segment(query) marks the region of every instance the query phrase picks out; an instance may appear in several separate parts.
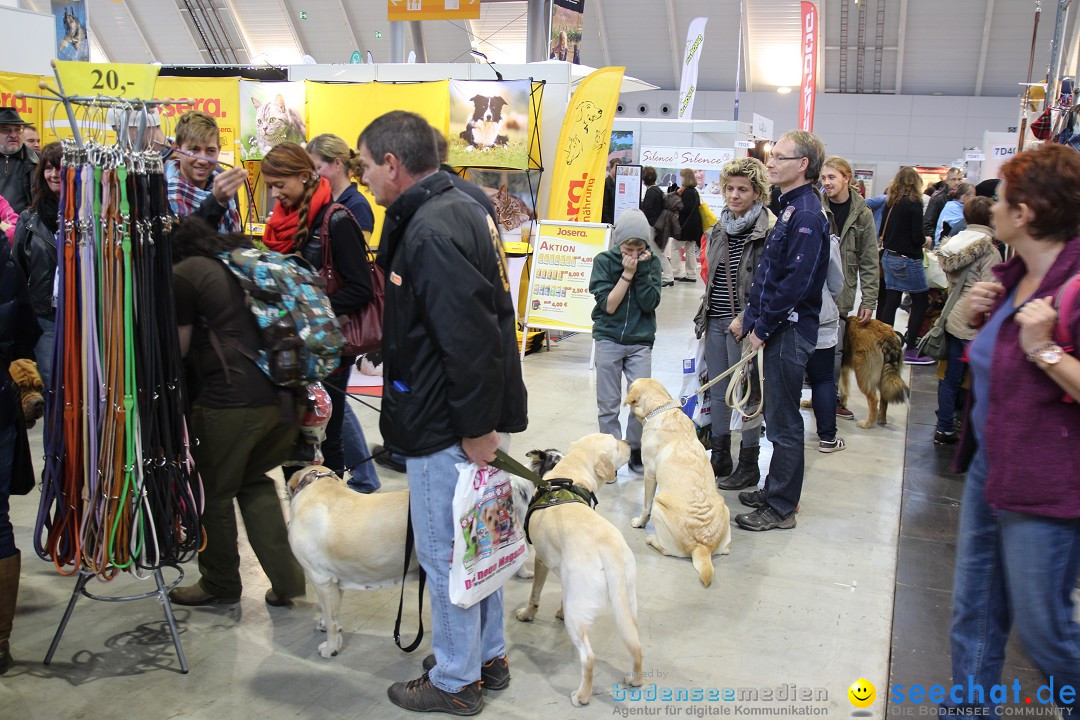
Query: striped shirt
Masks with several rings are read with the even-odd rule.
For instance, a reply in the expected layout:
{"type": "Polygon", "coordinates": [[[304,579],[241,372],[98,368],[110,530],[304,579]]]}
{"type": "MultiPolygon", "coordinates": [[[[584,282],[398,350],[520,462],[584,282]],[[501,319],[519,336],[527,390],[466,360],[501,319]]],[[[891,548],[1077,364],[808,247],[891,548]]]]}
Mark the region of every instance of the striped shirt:
{"type": "Polygon", "coordinates": [[[740,237],[728,236],[728,262],[726,268],[717,268],[714,272],[713,282],[708,301],[707,317],[735,317],[741,312],[742,306],[738,297],[738,283],[737,276],[746,238],[750,234],[740,237]]]}

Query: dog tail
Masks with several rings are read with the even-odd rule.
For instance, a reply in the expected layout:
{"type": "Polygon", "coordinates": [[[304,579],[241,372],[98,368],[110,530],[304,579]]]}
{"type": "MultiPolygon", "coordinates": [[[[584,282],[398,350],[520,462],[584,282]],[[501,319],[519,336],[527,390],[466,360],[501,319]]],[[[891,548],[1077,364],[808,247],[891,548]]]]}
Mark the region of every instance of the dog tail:
{"type": "Polygon", "coordinates": [[[898,339],[882,342],[883,363],[880,386],[881,399],[887,403],[894,404],[901,404],[905,402],[910,392],[908,385],[904,382],[900,374],[900,370],[903,364],[902,345],[898,339]]]}
{"type": "Polygon", "coordinates": [[[618,630],[626,647],[634,658],[635,671],[640,672],[642,654],[638,631],[636,588],[636,559],[628,547],[612,550],[623,555],[621,563],[605,559],[603,563],[606,582],[618,630]]]}
{"type": "Polygon", "coordinates": [[[708,547],[697,543],[691,552],[691,558],[694,566],[704,587],[709,587],[712,581],[714,572],[712,561],[711,553],[708,547]]]}

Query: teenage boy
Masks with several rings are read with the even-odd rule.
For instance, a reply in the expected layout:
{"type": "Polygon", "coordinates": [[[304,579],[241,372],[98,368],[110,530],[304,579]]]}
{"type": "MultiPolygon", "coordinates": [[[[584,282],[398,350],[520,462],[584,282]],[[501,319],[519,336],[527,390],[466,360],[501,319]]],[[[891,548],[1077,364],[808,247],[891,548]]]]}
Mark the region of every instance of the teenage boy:
{"type": "MultiPolygon", "coordinates": [[[[653,230],[641,209],[628,209],[617,218],[614,225],[614,247],[600,253],[594,260],[589,289],[597,302],[592,312],[595,347],[597,401],[600,432],[623,438],[619,417],[623,397],[621,383],[624,374],[627,388],[636,379],[651,376],[651,352],[656,332],[656,309],[660,303],[661,280],[660,262],[649,252],[648,243],[653,230]]],[[[631,412],[627,423],[626,438],[631,447],[630,471],[642,474],[641,442],[642,425],[631,412]]]]}
{"type": "Polygon", "coordinates": [[[224,170],[217,163],[220,147],[220,131],[214,118],[202,111],[192,110],[183,114],[177,122],[173,158],[166,164],[165,173],[168,186],[168,200],[173,213],[182,218],[191,215],[200,216],[222,233],[239,232],[240,222],[235,195],[246,180],[247,171],[241,167],[224,170]]]}

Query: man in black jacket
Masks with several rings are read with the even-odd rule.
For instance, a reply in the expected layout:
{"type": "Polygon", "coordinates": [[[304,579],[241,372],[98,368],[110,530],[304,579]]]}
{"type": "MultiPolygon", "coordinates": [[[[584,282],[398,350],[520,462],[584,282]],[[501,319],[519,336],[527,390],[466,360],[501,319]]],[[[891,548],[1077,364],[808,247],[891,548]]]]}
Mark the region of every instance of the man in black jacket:
{"type": "Polygon", "coordinates": [[[31,202],[33,186],[32,177],[38,161],[38,154],[24,143],[22,132],[24,127],[31,124],[22,119],[17,110],[11,107],[0,107],[0,196],[7,200],[15,214],[21,214],[31,202]]]}
{"type": "Polygon", "coordinates": [[[502,589],[464,610],[449,601],[449,571],[456,526],[452,508],[457,476],[456,464],[470,461],[482,466],[493,459],[502,433],[521,432],[527,427],[527,401],[517,349],[516,321],[501,243],[491,219],[477,203],[455,188],[448,174],[441,172],[432,128],[419,114],[395,110],[374,120],[360,135],[357,148],[364,165],[364,182],[386,211],[377,261],[387,273],[383,336],[383,406],[380,427],[386,445],[405,456],[410,493],[410,509],[418,558],[428,577],[434,654],[424,660],[425,674],[416,680],[392,684],[387,693],[394,704],[411,710],[474,714],[483,708],[480,679],[486,689],[503,689],[511,679],[505,654],[502,589]]]}
{"type": "Polygon", "coordinates": [[[935,192],[931,197],[924,211],[923,226],[923,234],[928,239],[933,238],[935,234],[937,221],[946,202],[951,199],[956,189],[964,179],[964,171],[957,167],[953,167],[948,170],[945,179],[945,186],[935,192]]]}
{"type": "Polygon", "coordinates": [[[605,181],[601,222],[609,224],[614,224],[615,216],[615,173],[616,167],[619,163],[619,159],[612,159],[609,162],[607,175],[605,181]]]}

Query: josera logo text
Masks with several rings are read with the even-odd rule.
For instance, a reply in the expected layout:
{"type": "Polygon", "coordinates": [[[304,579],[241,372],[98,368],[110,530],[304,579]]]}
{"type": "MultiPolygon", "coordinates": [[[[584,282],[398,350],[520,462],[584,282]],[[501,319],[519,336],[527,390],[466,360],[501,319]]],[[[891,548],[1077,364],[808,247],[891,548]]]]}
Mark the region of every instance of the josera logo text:
{"type": "MultiPolygon", "coordinates": [[[[227,118],[227,113],[221,109],[221,102],[220,98],[196,98],[193,104],[165,105],[161,107],[161,114],[165,117],[179,116],[190,110],[201,110],[205,112],[209,115],[216,118],[227,118]]],[[[172,100],[175,98],[165,98],[164,99],[172,100]]]]}
{"type": "Polygon", "coordinates": [[[14,93],[1,92],[0,95],[0,106],[8,107],[12,107],[22,115],[34,115],[34,110],[26,98],[15,98],[14,93]]]}

